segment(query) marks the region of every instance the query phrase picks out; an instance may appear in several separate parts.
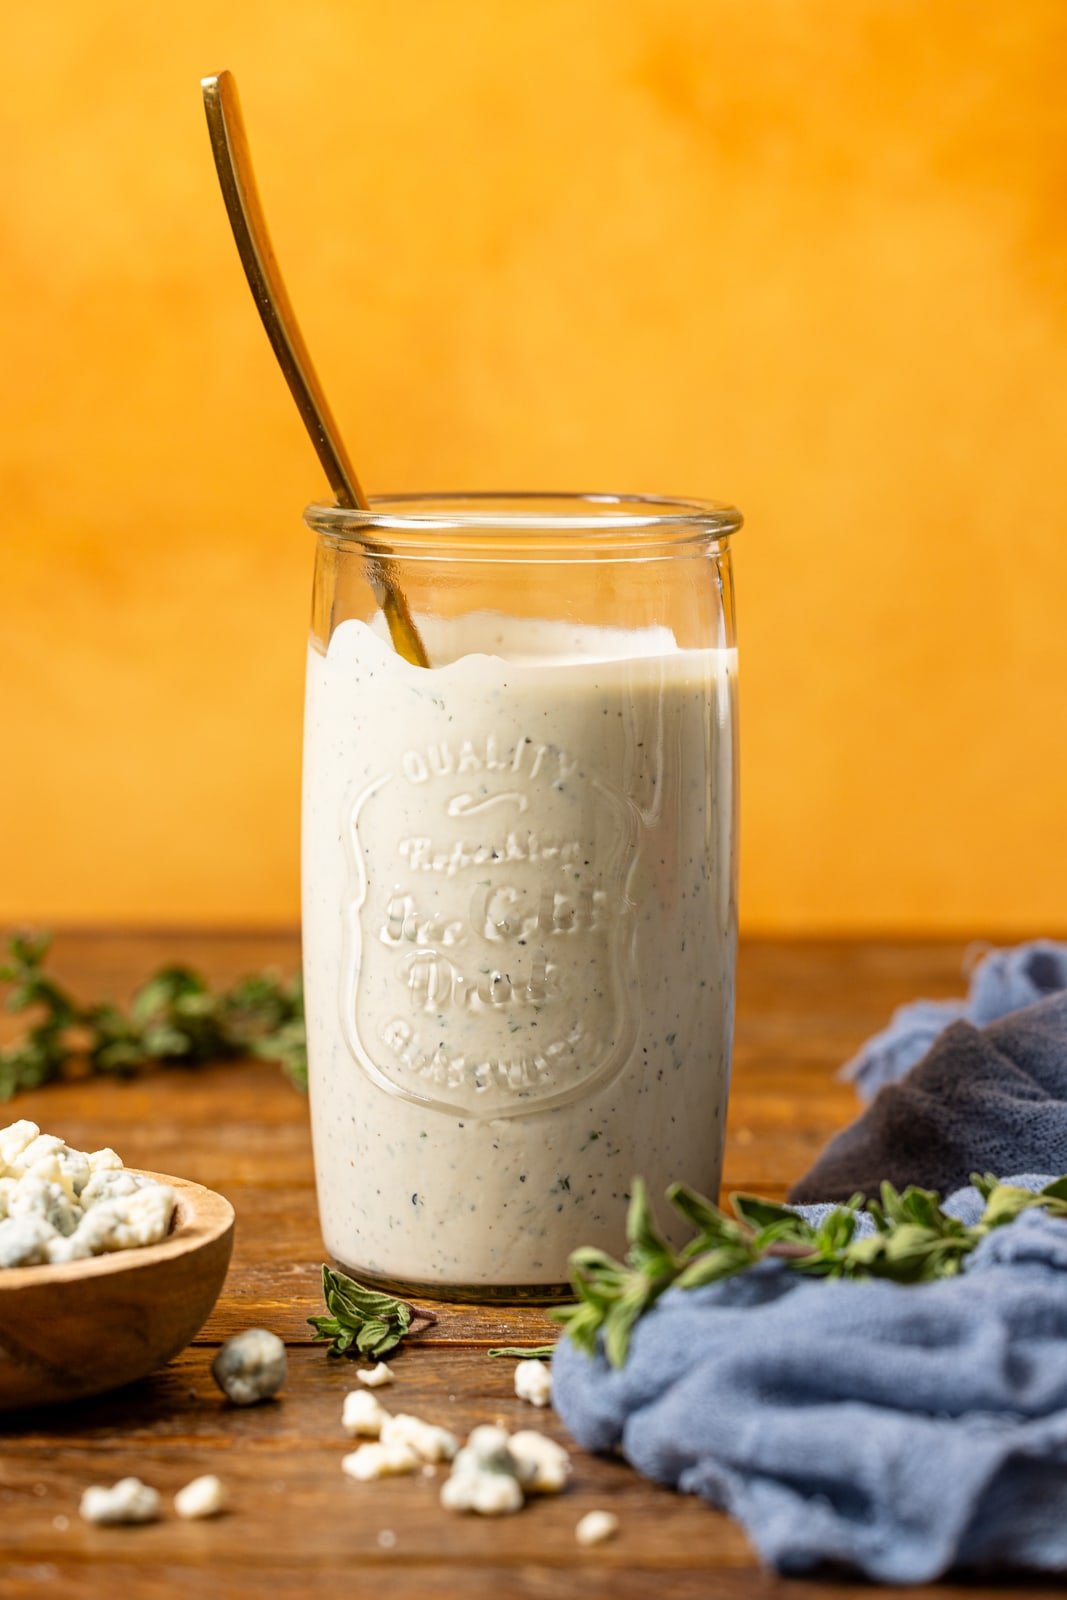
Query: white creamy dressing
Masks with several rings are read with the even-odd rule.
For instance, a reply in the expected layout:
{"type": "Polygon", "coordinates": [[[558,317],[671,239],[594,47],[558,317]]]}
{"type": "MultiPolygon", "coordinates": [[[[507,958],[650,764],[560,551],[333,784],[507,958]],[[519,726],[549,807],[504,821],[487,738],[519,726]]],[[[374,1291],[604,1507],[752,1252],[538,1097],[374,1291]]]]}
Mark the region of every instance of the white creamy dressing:
{"type": "Polygon", "coordinates": [[[433,1287],[498,1288],[558,1284],[578,1243],[620,1249],[630,1179],[643,1174],[655,1198],[674,1179],[717,1192],[729,1070],[735,942],[733,831],[735,652],[679,649],[666,628],[630,632],[479,613],[452,622],[419,622],[434,668],[417,669],[398,656],[378,630],[353,620],[337,627],[325,656],[313,642],[308,659],[305,747],[303,928],[312,1123],[321,1220],[327,1249],[354,1270],[433,1287]]]}

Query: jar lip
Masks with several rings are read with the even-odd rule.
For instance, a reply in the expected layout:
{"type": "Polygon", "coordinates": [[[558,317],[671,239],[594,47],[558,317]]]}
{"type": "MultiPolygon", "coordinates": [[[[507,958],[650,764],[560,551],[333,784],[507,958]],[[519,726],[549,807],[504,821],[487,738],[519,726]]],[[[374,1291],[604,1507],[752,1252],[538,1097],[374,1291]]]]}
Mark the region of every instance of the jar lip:
{"type": "Polygon", "coordinates": [[[304,521],[313,530],[344,542],[346,536],[359,541],[375,531],[422,535],[420,543],[450,530],[477,538],[510,533],[580,534],[584,539],[611,538],[630,532],[658,534],[661,539],[698,535],[726,538],[742,527],[743,517],[737,506],[713,500],[600,492],[482,491],[448,491],[373,496],[367,509],[314,502],[305,507],[304,521]]]}

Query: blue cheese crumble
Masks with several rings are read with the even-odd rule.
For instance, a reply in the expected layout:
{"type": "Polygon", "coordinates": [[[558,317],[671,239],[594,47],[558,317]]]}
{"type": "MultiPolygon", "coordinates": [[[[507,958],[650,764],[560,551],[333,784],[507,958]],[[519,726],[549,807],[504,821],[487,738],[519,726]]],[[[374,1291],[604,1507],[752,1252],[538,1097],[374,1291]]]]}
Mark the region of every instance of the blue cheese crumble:
{"type": "Polygon", "coordinates": [[[109,1148],[87,1153],[73,1149],[57,1136],[42,1133],[35,1123],[22,1119],[0,1130],[0,1269],[73,1261],[160,1242],[169,1232],[176,1200],[173,1188],[125,1168],[119,1156],[109,1148]]]}

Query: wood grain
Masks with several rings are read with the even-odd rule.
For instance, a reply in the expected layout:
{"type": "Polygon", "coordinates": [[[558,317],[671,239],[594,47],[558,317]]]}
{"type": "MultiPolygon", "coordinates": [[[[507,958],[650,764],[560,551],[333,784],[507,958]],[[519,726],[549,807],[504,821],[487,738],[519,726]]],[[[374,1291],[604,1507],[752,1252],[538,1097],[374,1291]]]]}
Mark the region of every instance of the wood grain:
{"type": "MultiPolygon", "coordinates": [[[[120,1082],[69,1083],[24,1096],[12,1110],[86,1148],[112,1143],[130,1164],[180,1173],[226,1195],[237,1212],[236,1248],[225,1289],[196,1343],[158,1373],[114,1394],[0,1419],[0,1594],[13,1597],[59,1594],[94,1600],[113,1590],[150,1600],[257,1600],[335,1590],[402,1600],[612,1596],[616,1600],[865,1600],[878,1590],[846,1581],[788,1582],[761,1571],[740,1528],[694,1499],[656,1488],[621,1463],[576,1451],[571,1489],[504,1521],[450,1517],[436,1504],[440,1478],[354,1484],[341,1474],[340,1405],[353,1373],[312,1344],[305,1318],[319,1307],[319,1236],[305,1103],[271,1064],[239,1063],[120,1082]],[[135,1472],[169,1495],[203,1471],[217,1471],[231,1488],[233,1511],[214,1523],[184,1524],[170,1515],[151,1528],[90,1528],[77,1517],[83,1487],[135,1472]],[[224,1403],[209,1374],[217,1342],[252,1324],[274,1328],[289,1344],[290,1378],[277,1402],[243,1411],[224,1403]],[[617,1540],[585,1552],[573,1540],[577,1518],[595,1505],[614,1509],[622,1522],[617,1540]],[[397,1536],[389,1549],[377,1541],[384,1528],[397,1536]]],[[[748,944],[740,962],[735,1072],[728,1128],[725,1186],[781,1195],[857,1105],[834,1071],[900,1002],[915,996],[959,994],[964,950],[960,944],[773,943],[748,944]]],[[[395,1358],[398,1385],[384,1401],[463,1430],[496,1417],[565,1437],[553,1413],[534,1413],[511,1394],[513,1363],[485,1355],[492,1343],[538,1342],[552,1333],[542,1310],[442,1306],[437,1325],[395,1358]]],[[[123,997],[156,963],[188,959],[219,981],[273,963],[288,970],[297,962],[297,941],[285,935],[215,936],[161,933],[65,935],[56,941],[56,972],[86,995],[123,997]]],[[[1022,1592],[1018,1586],[973,1583],[912,1589],[921,1600],[984,1599],[1022,1592]]],[[[1063,1591],[1038,1584],[1024,1590],[1033,1597],[1063,1591]]]]}

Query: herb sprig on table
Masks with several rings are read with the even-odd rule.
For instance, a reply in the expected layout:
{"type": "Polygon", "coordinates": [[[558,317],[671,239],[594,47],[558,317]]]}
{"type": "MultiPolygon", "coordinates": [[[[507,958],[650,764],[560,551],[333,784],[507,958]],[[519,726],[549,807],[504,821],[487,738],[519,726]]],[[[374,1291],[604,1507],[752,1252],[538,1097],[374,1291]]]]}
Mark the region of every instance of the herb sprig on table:
{"type": "MultiPolygon", "coordinates": [[[[321,1270],[323,1298],[330,1315],[308,1317],[308,1322],[315,1330],[314,1341],[327,1341],[329,1356],[358,1356],[381,1359],[393,1350],[411,1333],[424,1331],[412,1327],[418,1321],[430,1326],[438,1321],[435,1314],[388,1294],[368,1287],[324,1263],[321,1270]]],[[[489,1357],[513,1356],[550,1358],[555,1345],[525,1346],[501,1346],[488,1350],[489,1357]]]]}
{"type": "Polygon", "coordinates": [[[277,1061],[296,1086],[306,1088],[306,1048],[302,987],[299,977],[286,979],[267,971],[214,990],[203,976],[189,967],[174,964],[160,969],[137,990],[127,1011],[110,1002],[84,1004],[43,971],[52,936],[44,934],[17,934],[9,938],[7,960],[0,965],[0,981],[11,986],[5,1002],[9,1012],[36,1014],[21,1039],[0,1051],[0,1101],[66,1076],[80,1067],[92,1074],[131,1075],[149,1067],[188,1066],[248,1056],[277,1061]]]}
{"type": "Polygon", "coordinates": [[[569,1258],[576,1303],[549,1312],[577,1346],[593,1354],[601,1337],[606,1358],[617,1368],[625,1362],[634,1325],[668,1288],[692,1289],[731,1277],[767,1260],[779,1260],[788,1268],[814,1277],[887,1279],[911,1285],[958,1274],[967,1255],[994,1229],[1014,1220],[1024,1209],[1038,1207],[1055,1216],[1067,1218],[1067,1177],[1061,1177],[1038,1193],[1007,1185],[988,1173],[971,1177],[985,1204],[979,1222],[968,1226],[942,1211],[937,1193],[912,1186],[900,1192],[885,1182],[879,1203],[857,1194],[813,1224],[786,1206],[745,1194],[731,1196],[732,1216],[682,1183],[666,1191],[670,1202],[695,1231],[688,1243],[676,1251],[658,1230],[643,1181],[633,1183],[627,1226],[629,1249],[624,1263],[593,1247],[578,1248],[569,1258]],[[857,1236],[860,1211],[866,1209],[875,1224],[874,1233],[857,1236]]]}
{"type": "Polygon", "coordinates": [[[330,1316],[314,1316],[306,1319],[315,1330],[314,1340],[329,1341],[328,1355],[339,1357],[347,1355],[381,1359],[395,1349],[412,1330],[413,1322],[435,1323],[437,1319],[434,1314],[388,1294],[366,1287],[342,1272],[322,1264],[323,1297],[330,1316]]]}

